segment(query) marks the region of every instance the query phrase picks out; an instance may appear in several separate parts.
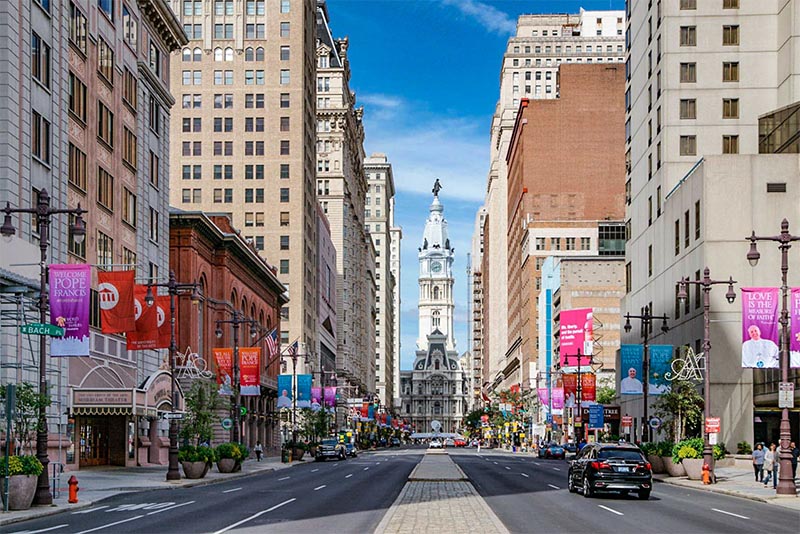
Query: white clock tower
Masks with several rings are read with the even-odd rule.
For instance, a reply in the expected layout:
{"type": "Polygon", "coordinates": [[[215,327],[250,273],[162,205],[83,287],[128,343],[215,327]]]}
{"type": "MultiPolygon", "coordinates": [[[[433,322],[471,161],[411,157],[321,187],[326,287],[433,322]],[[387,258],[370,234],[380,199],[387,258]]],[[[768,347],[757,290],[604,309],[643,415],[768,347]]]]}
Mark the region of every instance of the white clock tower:
{"type": "Polygon", "coordinates": [[[424,232],[423,241],[419,250],[419,335],[417,343],[418,350],[427,350],[428,346],[427,336],[437,330],[445,336],[447,351],[455,350],[454,329],[453,263],[454,259],[454,250],[451,246],[447,231],[447,222],[443,215],[443,206],[439,200],[438,193],[441,187],[437,178],[433,191],[434,195],[424,232]]]}

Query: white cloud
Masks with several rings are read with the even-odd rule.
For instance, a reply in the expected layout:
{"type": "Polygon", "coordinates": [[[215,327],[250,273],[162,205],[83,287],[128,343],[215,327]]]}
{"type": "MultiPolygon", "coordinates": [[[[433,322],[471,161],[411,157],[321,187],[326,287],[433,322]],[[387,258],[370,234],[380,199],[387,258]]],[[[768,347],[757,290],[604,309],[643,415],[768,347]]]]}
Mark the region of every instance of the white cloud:
{"type": "Polygon", "coordinates": [[[399,109],[403,104],[403,100],[400,98],[395,96],[383,94],[365,94],[363,95],[357,95],[357,102],[367,106],[385,109],[399,109]]]}
{"type": "Polygon", "coordinates": [[[516,32],[516,21],[507,14],[486,3],[474,0],[443,0],[444,5],[455,7],[465,15],[473,19],[483,26],[489,31],[501,34],[510,34],[516,32]]]}

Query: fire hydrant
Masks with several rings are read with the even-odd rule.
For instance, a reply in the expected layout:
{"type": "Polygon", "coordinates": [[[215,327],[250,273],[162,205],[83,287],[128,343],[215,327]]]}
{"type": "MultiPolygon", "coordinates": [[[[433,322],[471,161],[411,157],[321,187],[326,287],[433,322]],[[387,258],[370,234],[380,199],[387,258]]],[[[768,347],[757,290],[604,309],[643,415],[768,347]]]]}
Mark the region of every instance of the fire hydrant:
{"type": "Polygon", "coordinates": [[[78,484],[78,480],[73,474],[68,481],[69,488],[68,503],[78,503],[77,493],[79,490],[78,484]]]}
{"type": "Polygon", "coordinates": [[[710,466],[706,463],[704,463],[702,469],[702,480],[703,484],[711,484],[711,479],[710,466]]]}

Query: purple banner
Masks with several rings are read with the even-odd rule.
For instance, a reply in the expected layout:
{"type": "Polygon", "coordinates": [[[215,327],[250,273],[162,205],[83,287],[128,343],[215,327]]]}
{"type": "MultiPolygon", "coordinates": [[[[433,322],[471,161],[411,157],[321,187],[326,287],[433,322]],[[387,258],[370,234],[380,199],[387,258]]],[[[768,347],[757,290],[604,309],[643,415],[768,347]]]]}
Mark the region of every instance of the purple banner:
{"type": "Polygon", "coordinates": [[[552,387],[552,406],[553,410],[560,410],[564,408],[564,391],[563,387],[552,387]]]}
{"type": "Polygon", "coordinates": [[[324,402],[327,407],[335,407],[336,403],[336,387],[324,387],[324,402]]]}
{"type": "Polygon", "coordinates": [[[549,400],[548,389],[546,388],[537,388],[537,393],[541,404],[545,406],[549,406],[549,400]]]}
{"type": "Polygon", "coordinates": [[[84,264],[51,264],[49,268],[49,292],[51,319],[51,323],[61,327],[65,329],[65,335],[60,338],[53,338],[51,342],[51,356],[89,356],[89,317],[91,278],[91,266],[84,264]]]}
{"type": "Polygon", "coordinates": [[[318,411],[321,407],[321,400],[322,391],[321,387],[311,387],[311,409],[314,411],[318,411]]]}
{"type": "Polygon", "coordinates": [[[742,368],[779,368],[779,329],[778,320],[779,288],[758,287],[756,288],[742,288],[742,330],[743,334],[742,355],[742,368]]]}
{"type": "Polygon", "coordinates": [[[790,367],[796,368],[800,368],[800,288],[791,288],[791,295],[790,318],[790,367]]]}

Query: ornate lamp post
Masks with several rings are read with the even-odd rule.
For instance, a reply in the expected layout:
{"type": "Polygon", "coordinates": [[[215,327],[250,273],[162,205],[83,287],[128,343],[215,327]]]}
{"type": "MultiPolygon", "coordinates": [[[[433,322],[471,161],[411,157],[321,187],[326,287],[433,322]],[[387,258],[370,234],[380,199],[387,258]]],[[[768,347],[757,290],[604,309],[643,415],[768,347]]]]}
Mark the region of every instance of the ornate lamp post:
{"type": "MultiPolygon", "coordinates": [[[[69,229],[74,239],[79,246],[84,241],[86,230],[82,215],[88,211],[81,209],[80,204],[74,209],[59,209],[50,207],[50,197],[46,189],[42,189],[39,193],[37,205],[32,208],[11,208],[8,202],[3,210],[5,217],[0,233],[3,237],[9,240],[13,237],[16,231],[11,217],[11,213],[28,213],[35,216],[39,234],[40,262],[40,290],[38,302],[41,323],[47,323],[48,300],[47,285],[47,250],[49,246],[51,216],[58,214],[76,215],[76,219],[69,229]]],[[[38,478],[34,504],[41,505],[52,505],[52,496],[50,492],[48,470],[49,461],[47,448],[48,444],[48,431],[45,406],[41,404],[38,411],[37,436],[37,457],[44,467],[43,472],[38,478]]],[[[39,346],[39,395],[47,395],[47,363],[46,344],[44,339],[40,339],[39,346]]]]}
{"type": "Polygon", "coordinates": [[[630,319],[636,319],[640,320],[641,332],[643,339],[643,411],[642,437],[642,442],[649,442],[648,403],[649,381],[649,336],[653,321],[660,318],[662,321],[661,331],[665,333],[669,331],[666,314],[659,316],[652,315],[649,306],[645,306],[641,315],[637,315],[625,314],[626,322],[624,326],[625,333],[629,333],[632,329],[630,319]]]}
{"type": "MultiPolygon", "coordinates": [[[[722,284],[728,284],[728,290],[725,296],[727,301],[731,304],[735,301],[736,295],[733,286],[736,282],[730,277],[728,281],[720,280],[714,280],[710,278],[710,271],[707,266],[704,270],[702,279],[694,281],[684,277],[678,282],[679,289],[678,296],[679,302],[685,303],[688,298],[688,286],[692,284],[702,288],[703,292],[703,309],[704,331],[703,345],[704,355],[704,419],[711,417],[710,380],[710,352],[711,348],[710,335],[710,292],[713,285],[722,284]]],[[[715,484],[713,450],[704,424],[704,445],[703,454],[704,464],[708,466],[710,473],[710,480],[715,484]]]]}
{"type": "MultiPolygon", "coordinates": [[[[191,298],[193,302],[198,302],[200,298],[198,293],[199,283],[180,283],[176,281],[174,270],[170,270],[168,282],[164,283],[149,283],[145,299],[146,306],[152,306],[155,300],[152,291],[152,287],[162,287],[167,288],[170,299],[170,339],[169,354],[171,385],[171,406],[173,413],[177,408],[177,401],[175,371],[175,357],[177,352],[176,329],[176,299],[178,295],[191,290],[191,298]]],[[[168,459],[168,468],[166,480],[177,480],[181,479],[178,464],[178,422],[174,418],[170,420],[169,432],[170,444],[168,459]]]]}
{"type": "Polygon", "coordinates": [[[220,324],[231,324],[233,327],[233,363],[232,361],[234,402],[232,407],[234,424],[231,430],[231,441],[238,444],[240,440],[241,409],[240,408],[240,379],[239,356],[239,326],[242,324],[250,324],[250,336],[253,340],[258,334],[258,323],[253,319],[246,318],[243,313],[234,309],[232,313],[232,319],[228,320],[217,320],[215,334],[218,339],[222,338],[223,333],[220,324]]]}
{"type": "MultiPolygon", "coordinates": [[[[800,236],[795,236],[789,233],[789,221],[784,218],[781,223],[781,233],[775,236],[756,236],[754,230],[749,238],[745,238],[750,241],[750,248],[747,254],[747,259],[752,267],[756,266],[760,258],[756,242],[761,241],[777,242],[781,255],[781,283],[782,302],[781,315],[779,321],[781,325],[780,350],[780,361],[781,379],[782,383],[788,383],[790,334],[789,327],[788,294],[789,290],[787,282],[788,270],[788,255],[792,242],[800,241],[800,236]]],[[[780,426],[780,459],[779,480],[777,488],[777,495],[796,495],[796,485],[792,477],[790,444],[791,440],[791,429],[788,407],[783,407],[780,426]]]]}

